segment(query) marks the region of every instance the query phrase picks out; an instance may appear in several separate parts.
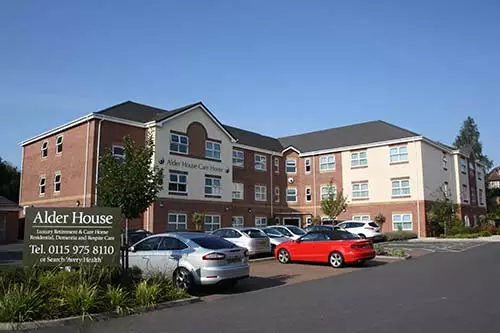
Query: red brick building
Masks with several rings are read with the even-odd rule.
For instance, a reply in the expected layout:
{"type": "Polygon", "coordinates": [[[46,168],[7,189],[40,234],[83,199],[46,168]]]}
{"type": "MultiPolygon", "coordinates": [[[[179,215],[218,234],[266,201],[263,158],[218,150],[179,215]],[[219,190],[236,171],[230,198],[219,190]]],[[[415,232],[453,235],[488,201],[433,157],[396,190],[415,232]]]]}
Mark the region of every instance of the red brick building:
{"type": "Polygon", "coordinates": [[[152,135],[155,142],[155,163],[164,169],[165,184],[156,201],[131,227],[140,227],[156,232],[174,229],[192,228],[191,215],[197,211],[205,214],[205,228],[210,230],[220,226],[237,225],[266,225],[271,217],[280,223],[303,225],[316,216],[325,218],[320,206],[322,196],[332,190],[336,193],[342,189],[348,200],[348,209],[338,218],[362,220],[373,219],[378,212],[384,214],[389,222],[384,225],[385,231],[398,229],[413,230],[421,236],[426,236],[425,212],[429,202],[444,188],[449,199],[459,204],[464,218],[472,224],[486,209],[484,197],[483,167],[464,152],[435,142],[411,131],[380,121],[376,121],[281,138],[273,138],[223,124],[201,103],[194,104],[168,111],[132,102],[127,102],[90,114],[23,142],[23,153],[21,187],[21,206],[91,206],[97,203],[96,181],[99,176],[98,156],[106,149],[111,149],[117,157],[123,154],[124,136],[129,135],[139,142],[144,142],[146,135],[152,135]]]}
{"type": "Polygon", "coordinates": [[[19,238],[20,227],[19,216],[19,212],[22,210],[20,206],[4,197],[0,196],[0,244],[4,244],[16,242],[19,238]]]}

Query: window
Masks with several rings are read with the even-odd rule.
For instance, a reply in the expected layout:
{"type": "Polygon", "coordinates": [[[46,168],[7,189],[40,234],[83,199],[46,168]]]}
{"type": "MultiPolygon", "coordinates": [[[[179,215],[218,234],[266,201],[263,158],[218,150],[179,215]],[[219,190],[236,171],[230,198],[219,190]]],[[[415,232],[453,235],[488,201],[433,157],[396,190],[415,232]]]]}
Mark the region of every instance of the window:
{"type": "Polygon", "coordinates": [[[244,225],[244,217],[242,216],[233,216],[232,219],[232,226],[235,227],[243,227],[244,225]]]}
{"type": "Polygon", "coordinates": [[[468,202],[469,198],[467,197],[469,197],[468,192],[468,186],[464,184],[462,186],[462,190],[463,200],[464,202],[468,202]]]}
{"type": "Polygon", "coordinates": [[[60,192],[61,186],[61,176],[60,172],[56,172],[55,174],[54,181],[54,192],[60,192]]]}
{"type": "Polygon", "coordinates": [[[221,147],[220,143],[218,143],[210,141],[206,141],[206,145],[205,154],[206,158],[218,160],[222,159],[221,158],[221,147]]]}
{"type": "Polygon", "coordinates": [[[40,178],[39,187],[39,195],[45,195],[46,187],[46,180],[45,176],[41,176],[40,178]]]}
{"type": "Polygon", "coordinates": [[[267,170],[267,160],[266,156],[257,154],[255,154],[255,169],[258,170],[264,171],[267,170]]]}
{"type": "Polygon", "coordinates": [[[44,141],[41,146],[41,156],[42,158],[46,158],[48,155],[48,141],[44,141]]]}
{"type": "Polygon", "coordinates": [[[274,170],[277,175],[279,172],[279,158],[275,157],[274,160],[274,170]]]}
{"type": "Polygon", "coordinates": [[[188,154],[189,150],[188,148],[189,144],[189,139],[187,136],[178,134],[171,133],[170,142],[170,151],[172,152],[184,154],[188,154]]]}
{"type": "Polygon", "coordinates": [[[205,215],[204,222],[204,227],[205,231],[213,231],[219,229],[221,224],[221,219],[220,215],[205,215]]]}
{"type": "Polygon", "coordinates": [[[112,155],[117,158],[121,159],[125,159],[125,150],[123,146],[113,146],[112,149],[112,155]]]}
{"type": "Polygon", "coordinates": [[[336,164],[335,160],[335,156],[331,155],[333,156],[325,156],[320,158],[320,172],[330,171],[335,170],[336,164]]]}
{"type": "Polygon", "coordinates": [[[352,218],[352,220],[357,221],[370,221],[370,216],[368,215],[354,215],[352,218]]]}
{"type": "Polygon", "coordinates": [[[170,230],[183,230],[187,229],[187,215],[185,214],[169,213],[168,216],[168,224],[167,229],[170,230]]]}
{"type": "Polygon", "coordinates": [[[186,249],[187,247],[188,246],[181,241],[175,238],[171,237],[161,237],[160,244],[159,242],[158,250],[176,251],[186,249]]]}
{"type": "Polygon", "coordinates": [[[177,171],[170,170],[168,190],[170,195],[171,194],[187,194],[187,180],[188,174],[187,172],[177,171]]]}
{"type": "Polygon", "coordinates": [[[242,183],[233,183],[232,198],[233,199],[237,199],[241,200],[244,199],[244,184],[242,183]]]}
{"type": "Polygon", "coordinates": [[[63,149],[63,136],[61,135],[59,136],[57,136],[56,141],[56,153],[62,153],[63,149]]]}
{"type": "Polygon", "coordinates": [[[286,201],[289,202],[297,202],[297,189],[295,188],[287,188],[286,191],[286,201]]]}
{"type": "Polygon", "coordinates": [[[296,173],[296,160],[292,159],[287,159],[286,162],[286,172],[289,173],[296,173]]]}
{"type": "Polygon", "coordinates": [[[310,158],[306,158],[304,161],[305,165],[305,173],[310,173],[311,171],[311,160],[310,158]]]}
{"type": "Polygon", "coordinates": [[[393,214],[392,216],[393,230],[413,230],[412,225],[412,214],[393,214]]]}
{"type": "Polygon", "coordinates": [[[0,240],[4,241],[5,239],[6,241],[6,223],[7,217],[5,214],[2,219],[1,221],[0,219],[0,240]]]}
{"type": "Polygon", "coordinates": [[[330,239],[329,238],[326,234],[322,233],[309,233],[299,239],[304,242],[325,241],[330,239]]]}
{"type": "Polygon", "coordinates": [[[220,197],[221,195],[221,180],[219,177],[213,176],[205,176],[205,196],[208,197],[220,197]]]}
{"type": "Polygon", "coordinates": [[[306,199],[305,197],[306,202],[311,202],[312,200],[312,191],[310,187],[306,187],[305,191],[305,195],[306,199]]]}
{"type": "Polygon", "coordinates": [[[393,180],[392,183],[392,196],[405,196],[410,195],[410,186],[409,179],[403,179],[399,180],[393,180]]]}
{"type": "Polygon", "coordinates": [[[477,177],[479,181],[482,181],[483,177],[483,175],[482,171],[478,170],[477,171],[477,177]]]}
{"type": "Polygon", "coordinates": [[[254,191],[255,189],[255,195],[254,199],[257,201],[267,201],[267,189],[265,185],[255,185],[254,191]]]}
{"type": "Polygon", "coordinates": [[[484,204],[483,197],[483,190],[481,189],[479,189],[479,204],[482,205],[484,204]]]}
{"type": "Polygon", "coordinates": [[[352,192],[353,198],[369,198],[368,183],[366,182],[363,183],[356,183],[352,184],[352,192]]]}
{"type": "Polygon", "coordinates": [[[267,226],[267,218],[265,217],[255,217],[255,226],[258,227],[263,227],[267,226]]]}
{"type": "Polygon", "coordinates": [[[280,202],[280,187],[277,186],[274,188],[274,192],[275,202],[278,203],[280,202]]]}
{"type": "Polygon", "coordinates": [[[392,163],[403,162],[408,161],[408,147],[406,146],[400,146],[398,147],[394,147],[390,148],[390,162],[392,163]]]}
{"type": "Polygon", "coordinates": [[[239,167],[244,167],[244,152],[239,150],[233,150],[232,153],[233,165],[239,167]]]}
{"type": "Polygon", "coordinates": [[[367,165],[367,152],[365,151],[361,151],[363,152],[357,152],[351,153],[351,166],[354,167],[364,166],[367,165]]]}
{"type": "Polygon", "coordinates": [[[465,159],[463,158],[461,158],[460,161],[460,171],[465,174],[467,170],[467,164],[465,159]]]}
{"type": "Polygon", "coordinates": [[[449,189],[448,182],[444,182],[443,187],[443,191],[445,198],[449,198],[447,197],[451,196],[451,194],[449,189]]]}
{"type": "Polygon", "coordinates": [[[446,154],[444,153],[443,152],[442,162],[442,166],[444,170],[447,170],[448,168],[448,158],[446,154]]]}
{"type": "Polygon", "coordinates": [[[334,200],[336,197],[336,186],[331,186],[327,185],[329,186],[322,186],[320,190],[321,192],[321,200],[327,200],[332,195],[334,200]]]}
{"type": "Polygon", "coordinates": [[[161,240],[161,237],[153,237],[146,239],[134,246],[134,250],[137,251],[156,251],[158,248],[159,244],[161,240]]]}

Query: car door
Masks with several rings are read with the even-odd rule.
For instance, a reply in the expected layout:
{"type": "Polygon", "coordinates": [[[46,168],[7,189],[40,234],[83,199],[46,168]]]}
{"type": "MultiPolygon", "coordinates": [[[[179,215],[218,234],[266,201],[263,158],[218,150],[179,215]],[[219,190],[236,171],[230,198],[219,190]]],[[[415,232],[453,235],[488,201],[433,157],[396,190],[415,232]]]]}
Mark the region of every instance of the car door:
{"type": "Polygon", "coordinates": [[[162,237],[158,249],[158,255],[153,257],[151,260],[154,268],[159,271],[170,277],[179,265],[182,259],[186,257],[189,252],[189,248],[186,244],[179,240],[173,237],[164,236],[166,237],[162,237]]]}
{"type": "Polygon", "coordinates": [[[296,246],[294,248],[295,253],[291,254],[292,258],[299,261],[314,261],[316,249],[316,244],[319,239],[319,233],[308,233],[300,238],[295,242],[296,246]]]}
{"type": "Polygon", "coordinates": [[[150,273],[154,271],[153,265],[151,261],[157,254],[158,247],[160,242],[161,238],[157,236],[146,238],[141,241],[133,246],[129,252],[129,267],[138,267],[142,272],[146,273],[150,273]]]}

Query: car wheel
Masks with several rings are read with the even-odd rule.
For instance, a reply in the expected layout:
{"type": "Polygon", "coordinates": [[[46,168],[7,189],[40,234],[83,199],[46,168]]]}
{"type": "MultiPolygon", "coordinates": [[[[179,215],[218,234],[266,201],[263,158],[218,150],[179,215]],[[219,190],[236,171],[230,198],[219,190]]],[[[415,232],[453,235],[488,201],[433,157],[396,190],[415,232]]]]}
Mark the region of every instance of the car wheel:
{"type": "Polygon", "coordinates": [[[339,268],[343,266],[344,264],[344,259],[341,253],[339,252],[332,252],[329,257],[329,262],[331,266],[335,268],[339,268]]]}
{"type": "Polygon", "coordinates": [[[174,272],[173,277],[174,286],[177,288],[188,292],[193,290],[193,284],[194,286],[192,274],[186,269],[181,267],[182,268],[179,268],[174,272]]]}
{"type": "Polygon", "coordinates": [[[290,256],[289,252],[285,249],[280,249],[278,253],[278,261],[283,264],[286,264],[290,262],[290,256]]]}
{"type": "Polygon", "coordinates": [[[358,234],[358,236],[359,236],[363,239],[364,239],[368,238],[363,234],[358,234]]]}

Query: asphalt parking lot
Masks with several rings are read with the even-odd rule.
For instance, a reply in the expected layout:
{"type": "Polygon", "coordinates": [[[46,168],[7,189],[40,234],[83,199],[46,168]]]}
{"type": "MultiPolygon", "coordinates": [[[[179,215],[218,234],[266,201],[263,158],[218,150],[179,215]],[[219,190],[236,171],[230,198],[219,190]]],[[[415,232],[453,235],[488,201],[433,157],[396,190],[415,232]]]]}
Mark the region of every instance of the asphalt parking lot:
{"type": "Polygon", "coordinates": [[[437,240],[435,241],[399,241],[379,243],[377,245],[389,248],[400,248],[405,249],[410,251],[421,250],[431,252],[461,252],[466,251],[472,248],[488,244],[488,242],[482,241],[469,240],[461,241],[449,241],[451,240],[441,241],[437,240]]]}

